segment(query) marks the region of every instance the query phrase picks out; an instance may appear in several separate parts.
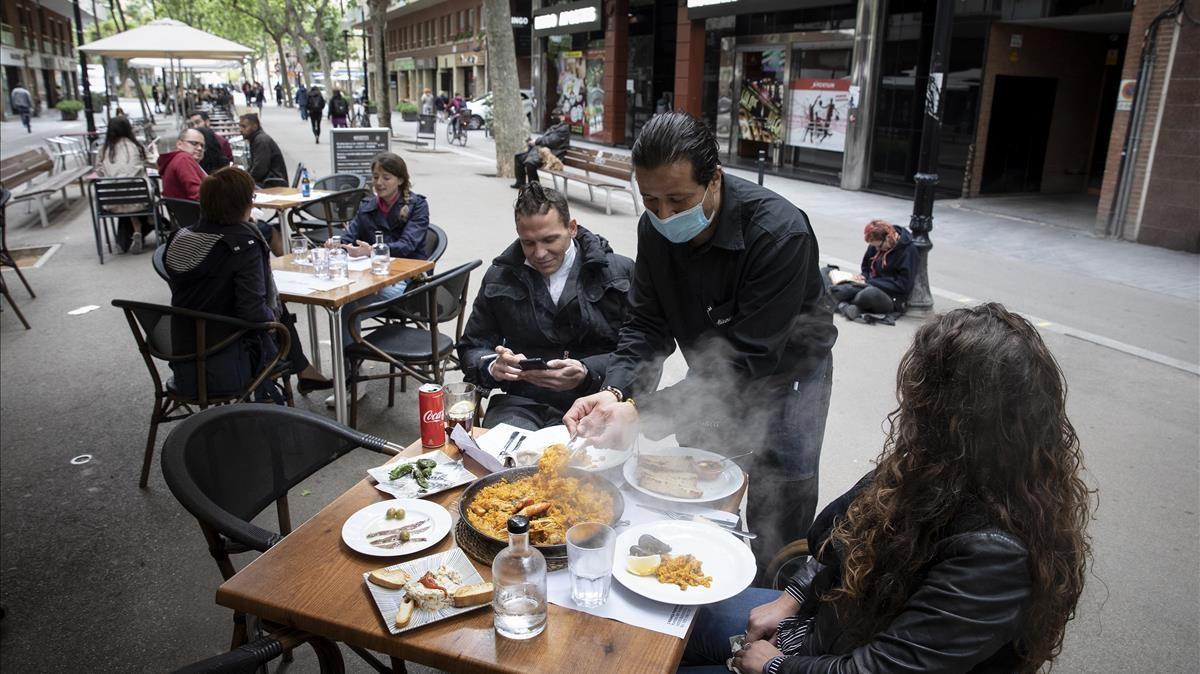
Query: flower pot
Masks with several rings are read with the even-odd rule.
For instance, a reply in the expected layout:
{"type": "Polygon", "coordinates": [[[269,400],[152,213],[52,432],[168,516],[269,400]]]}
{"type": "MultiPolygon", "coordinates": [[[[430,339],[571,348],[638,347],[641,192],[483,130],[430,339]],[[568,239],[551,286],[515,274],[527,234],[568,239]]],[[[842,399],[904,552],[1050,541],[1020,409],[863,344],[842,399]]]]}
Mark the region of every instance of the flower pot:
{"type": "Polygon", "coordinates": [[[62,121],[73,121],[78,119],[78,112],[76,111],[60,110],[62,121]]]}
{"type": "Polygon", "coordinates": [[[414,122],[418,121],[419,116],[418,112],[404,111],[400,113],[403,121],[408,122],[414,122]]]}

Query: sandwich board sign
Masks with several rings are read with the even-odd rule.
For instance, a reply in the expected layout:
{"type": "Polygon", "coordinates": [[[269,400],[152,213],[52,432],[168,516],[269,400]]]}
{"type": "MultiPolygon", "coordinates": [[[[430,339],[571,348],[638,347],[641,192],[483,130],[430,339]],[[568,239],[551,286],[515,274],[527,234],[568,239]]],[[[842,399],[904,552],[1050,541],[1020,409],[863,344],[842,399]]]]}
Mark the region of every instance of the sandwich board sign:
{"type": "Polygon", "coordinates": [[[339,128],[331,129],[331,165],[334,173],[349,173],[361,176],[364,180],[369,182],[371,175],[371,163],[378,154],[390,151],[390,129],[381,128],[339,128]]]}

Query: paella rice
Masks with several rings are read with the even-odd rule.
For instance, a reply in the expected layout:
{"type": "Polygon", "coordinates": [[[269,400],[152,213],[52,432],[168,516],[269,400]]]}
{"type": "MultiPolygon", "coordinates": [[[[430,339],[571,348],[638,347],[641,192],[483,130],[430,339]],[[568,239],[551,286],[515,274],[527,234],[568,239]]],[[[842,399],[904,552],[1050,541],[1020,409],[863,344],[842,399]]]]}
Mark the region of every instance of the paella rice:
{"type": "Polygon", "coordinates": [[[568,457],[565,445],[555,444],[547,447],[538,462],[538,471],[532,475],[514,481],[502,480],[480,490],[467,509],[467,517],[471,524],[482,533],[497,540],[507,540],[507,519],[516,514],[524,515],[530,519],[530,542],[535,545],[558,545],[566,543],[566,530],[578,522],[612,522],[614,507],[611,495],[587,481],[561,474],[568,457]]]}
{"type": "Polygon", "coordinates": [[[662,554],[660,564],[655,573],[658,582],[665,584],[673,584],[678,585],[680,589],[686,591],[689,586],[698,586],[711,587],[712,577],[703,574],[701,561],[690,554],[680,555],[662,554]]]}

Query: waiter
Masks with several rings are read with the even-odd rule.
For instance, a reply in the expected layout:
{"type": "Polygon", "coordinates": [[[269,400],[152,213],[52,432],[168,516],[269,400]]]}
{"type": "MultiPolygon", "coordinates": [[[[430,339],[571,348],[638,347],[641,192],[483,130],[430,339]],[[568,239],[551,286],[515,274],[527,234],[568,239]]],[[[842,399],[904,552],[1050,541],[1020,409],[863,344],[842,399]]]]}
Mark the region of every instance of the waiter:
{"type": "Polygon", "coordinates": [[[563,419],[570,430],[588,434],[604,429],[595,444],[617,446],[637,426],[654,439],[674,432],[681,445],[714,450],[727,455],[749,450],[748,522],[759,535],[752,545],[761,570],[782,546],[806,535],[817,503],[818,465],[832,383],[831,348],[836,338],[830,302],[819,273],[817,242],[805,214],[784,198],[754,183],[722,173],[715,136],[703,122],[685,113],[673,112],[654,116],[642,130],[633,147],[632,160],[646,209],[638,224],[638,247],[629,299],[629,312],[601,392],[577,400],[563,419]],[[690,369],[681,382],[656,391],[658,366],[678,345],[690,369]]]}

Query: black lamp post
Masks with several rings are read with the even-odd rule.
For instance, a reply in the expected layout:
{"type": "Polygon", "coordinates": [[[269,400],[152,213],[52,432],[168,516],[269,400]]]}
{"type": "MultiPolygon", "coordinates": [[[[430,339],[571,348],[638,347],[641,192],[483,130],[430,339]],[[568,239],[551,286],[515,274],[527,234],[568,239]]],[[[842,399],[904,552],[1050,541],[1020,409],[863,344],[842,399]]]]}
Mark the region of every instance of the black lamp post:
{"type": "MultiPolygon", "coordinates": [[[[96,129],[92,99],[88,74],[88,62],[86,54],[80,50],[78,55],[82,77],[81,81],[84,99],[84,107],[87,130],[89,134],[89,139],[95,134],[96,129]]],[[[77,41],[80,45],[84,44],[84,40],[82,26],[81,11],[78,0],[74,0],[73,5],[77,41]]]]}
{"type": "Polygon", "coordinates": [[[933,226],[933,214],[934,194],[939,178],[937,171],[943,95],[947,73],[954,0],[937,0],[932,50],[925,96],[925,108],[917,171],[914,178],[916,184],[910,226],[918,254],[917,273],[909,300],[910,308],[926,310],[932,309],[933,301],[929,286],[927,266],[928,255],[933,246],[929,236],[933,226]]]}
{"type": "Polygon", "coordinates": [[[345,45],[347,82],[347,89],[353,98],[352,83],[352,77],[350,69],[350,52],[349,48],[350,32],[347,28],[342,31],[342,35],[345,45]]]}

